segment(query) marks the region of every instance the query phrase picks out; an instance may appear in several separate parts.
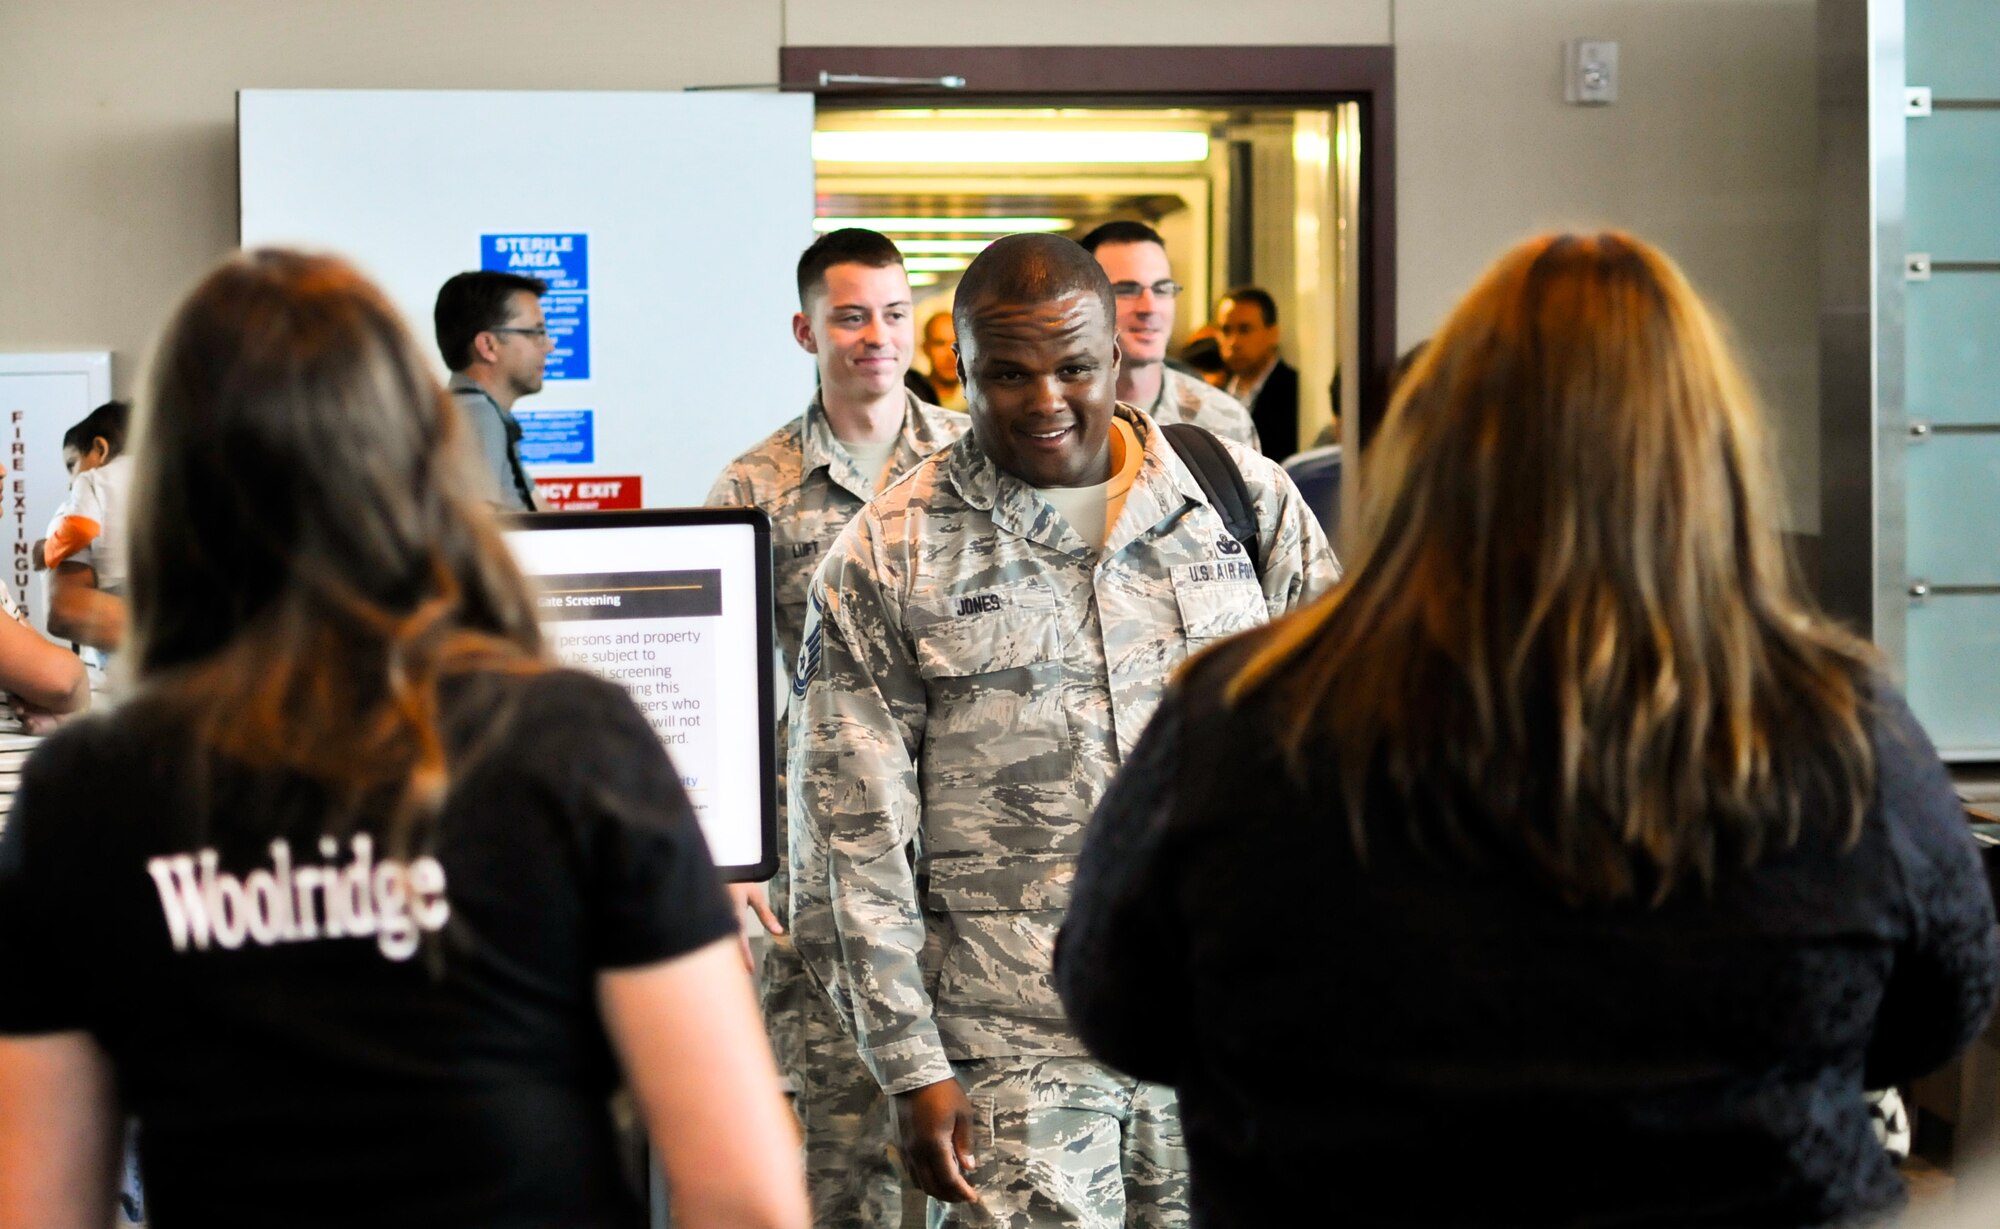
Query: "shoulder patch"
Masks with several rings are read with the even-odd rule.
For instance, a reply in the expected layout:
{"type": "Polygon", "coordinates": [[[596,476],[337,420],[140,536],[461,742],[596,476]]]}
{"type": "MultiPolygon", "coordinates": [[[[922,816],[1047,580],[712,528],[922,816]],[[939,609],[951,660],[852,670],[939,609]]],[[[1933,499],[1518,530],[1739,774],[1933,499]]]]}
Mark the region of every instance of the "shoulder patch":
{"type": "Polygon", "coordinates": [[[811,594],[808,622],[809,626],[801,644],[792,682],[792,693],[795,698],[802,699],[821,666],[823,654],[823,625],[824,609],[819,590],[814,588],[811,594]]]}

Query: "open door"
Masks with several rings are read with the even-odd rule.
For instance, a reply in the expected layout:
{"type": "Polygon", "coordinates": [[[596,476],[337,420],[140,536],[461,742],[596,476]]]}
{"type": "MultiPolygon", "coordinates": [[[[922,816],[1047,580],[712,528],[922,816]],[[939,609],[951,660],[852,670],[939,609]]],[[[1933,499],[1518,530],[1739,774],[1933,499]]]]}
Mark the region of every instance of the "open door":
{"type": "Polygon", "coordinates": [[[244,246],[286,244],[336,252],[354,261],[386,290],[435,359],[430,314],[438,287],[455,272],[492,267],[542,277],[551,284],[543,305],[557,342],[542,391],[519,402],[525,462],[557,506],[654,507],[698,505],[724,465],[767,432],[803,411],[813,383],[811,360],[789,338],[796,256],[813,237],[812,97],[794,94],[251,90],[239,93],[240,237],[244,246]]]}

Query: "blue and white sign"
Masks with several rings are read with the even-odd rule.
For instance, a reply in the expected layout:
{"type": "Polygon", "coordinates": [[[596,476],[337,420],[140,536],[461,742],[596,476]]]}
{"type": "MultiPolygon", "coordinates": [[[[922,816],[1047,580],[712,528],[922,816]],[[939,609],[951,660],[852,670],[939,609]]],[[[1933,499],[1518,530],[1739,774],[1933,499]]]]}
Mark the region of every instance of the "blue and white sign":
{"type": "Polygon", "coordinates": [[[589,336],[589,295],[584,293],[562,294],[551,292],[542,298],[546,326],[554,345],[544,367],[544,380],[588,380],[591,375],[589,336]]]}
{"type": "Polygon", "coordinates": [[[586,380],[591,376],[588,317],[588,235],[584,233],[556,233],[548,234],[482,234],[481,239],[481,269],[540,278],[549,287],[541,302],[554,346],[543,372],[545,381],[586,380]]]}
{"type": "Polygon", "coordinates": [[[535,277],[546,282],[551,292],[580,292],[589,290],[587,235],[582,233],[552,234],[488,234],[482,236],[482,269],[535,277]]]}
{"type": "Polygon", "coordinates": [[[595,463],[594,440],[594,411],[589,409],[548,410],[516,410],[515,415],[523,430],[519,448],[520,459],[526,464],[591,464],[595,463]]]}

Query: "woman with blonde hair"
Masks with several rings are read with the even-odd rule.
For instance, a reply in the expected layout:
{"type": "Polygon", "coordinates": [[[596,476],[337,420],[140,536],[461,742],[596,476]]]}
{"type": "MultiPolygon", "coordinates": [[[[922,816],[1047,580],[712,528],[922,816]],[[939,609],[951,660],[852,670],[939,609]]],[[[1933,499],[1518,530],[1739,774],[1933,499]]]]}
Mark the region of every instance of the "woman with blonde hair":
{"type": "Polygon", "coordinates": [[[1774,523],[1756,406],[1708,311],[1667,257],[1626,234],[1542,237],[1508,252],[1457,308],[1398,390],[1369,460],[1363,522],[1347,579],[1322,602],[1192,661],[1096,815],[1057,956],[1058,983],[1081,1034],[1106,1061],[1181,1089],[1200,1225],[1280,1224],[1308,1199],[1349,1225],[1824,1225],[1872,1217],[1898,1205],[1902,1186],[1871,1130],[1863,1093],[1941,1066],[1975,1034],[1996,999],[1993,903],[1945,770],[1868,647],[1813,612],[1796,592],[1774,523]]]}
{"type": "Polygon", "coordinates": [[[649,726],[620,689],[546,660],[526,587],[485,508],[467,432],[382,294],[339,260],[263,250],[226,261],[182,305],[163,338],[138,430],[130,582],[136,694],[120,710],[61,730],[28,763],[12,826],[0,838],[0,1226],[103,1227],[124,1113],[137,1117],[151,1224],[158,1226],[640,1226],[646,1215],[625,1176],[607,1101],[623,1076],[660,1152],[682,1226],[803,1225],[805,1204],[795,1140],[735,943],[736,925],[677,777],[649,726]]]}

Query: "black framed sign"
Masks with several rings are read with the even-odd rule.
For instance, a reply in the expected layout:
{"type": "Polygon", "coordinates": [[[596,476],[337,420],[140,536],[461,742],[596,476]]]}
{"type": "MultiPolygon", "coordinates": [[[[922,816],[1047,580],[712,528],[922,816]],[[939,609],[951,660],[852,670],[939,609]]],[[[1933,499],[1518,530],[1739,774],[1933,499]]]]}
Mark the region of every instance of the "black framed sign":
{"type": "Polygon", "coordinates": [[[535,585],[544,634],[561,662],[622,683],[661,738],[692,801],[713,858],[725,880],[768,880],[776,871],[776,693],[769,519],[759,510],[703,508],[522,514],[502,518],[507,544],[535,585]]]}

